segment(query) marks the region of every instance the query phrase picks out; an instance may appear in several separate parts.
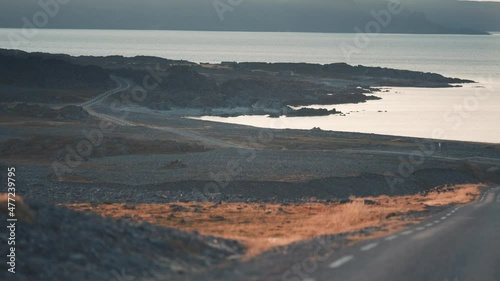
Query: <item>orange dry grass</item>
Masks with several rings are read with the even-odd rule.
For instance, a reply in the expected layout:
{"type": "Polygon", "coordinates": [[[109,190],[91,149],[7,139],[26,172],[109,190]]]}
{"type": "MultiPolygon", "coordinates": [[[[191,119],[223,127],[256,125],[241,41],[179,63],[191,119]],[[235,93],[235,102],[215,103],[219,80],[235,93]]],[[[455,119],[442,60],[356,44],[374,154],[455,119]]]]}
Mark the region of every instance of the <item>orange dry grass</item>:
{"type": "MultiPolygon", "coordinates": [[[[239,240],[248,247],[248,256],[252,256],[268,249],[321,235],[355,231],[368,227],[383,226],[386,231],[375,233],[371,237],[383,235],[401,229],[409,223],[417,223],[418,219],[405,216],[410,212],[423,211],[430,206],[438,206],[467,203],[475,199],[479,194],[478,185],[462,185],[453,187],[452,191],[442,193],[432,192],[426,196],[420,195],[391,197],[385,196],[366,198],[351,198],[354,202],[347,204],[332,203],[328,204],[318,203],[306,203],[290,205],[246,203],[224,203],[219,205],[212,203],[139,204],[135,205],[115,204],[96,205],[86,204],[73,204],[67,206],[80,210],[88,210],[105,216],[116,217],[128,216],[134,219],[160,225],[177,228],[187,231],[198,231],[202,234],[218,236],[226,238],[239,240]],[[379,205],[364,205],[364,199],[375,201],[379,205]],[[183,206],[185,210],[172,210],[183,206]]],[[[369,237],[352,237],[356,239],[365,239],[369,237]]]]}

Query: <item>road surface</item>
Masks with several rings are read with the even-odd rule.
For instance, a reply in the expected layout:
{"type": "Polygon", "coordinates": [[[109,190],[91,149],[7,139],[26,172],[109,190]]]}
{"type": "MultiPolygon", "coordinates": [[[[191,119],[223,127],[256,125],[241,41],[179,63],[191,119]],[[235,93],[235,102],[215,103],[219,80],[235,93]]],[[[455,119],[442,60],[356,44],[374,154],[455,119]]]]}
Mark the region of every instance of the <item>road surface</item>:
{"type": "Polygon", "coordinates": [[[117,83],[117,87],[111,90],[109,90],[86,102],[79,105],[80,106],[84,108],[88,108],[93,106],[99,103],[108,97],[116,93],[118,93],[127,90],[131,87],[131,83],[125,79],[119,77],[113,76],[109,76],[117,83]]]}
{"type": "MultiPolygon", "coordinates": [[[[469,157],[463,158],[451,157],[436,155],[430,154],[432,155],[425,155],[426,158],[438,159],[439,160],[468,162],[481,164],[498,165],[500,164],[500,159],[495,158],[479,157],[469,157]]],[[[369,154],[392,155],[396,155],[407,156],[413,154],[409,152],[379,150],[353,149],[343,149],[337,151],[341,151],[349,153],[369,154]]]]}
{"type": "Polygon", "coordinates": [[[305,278],[291,275],[283,280],[322,281],[494,281],[500,280],[500,186],[486,191],[478,202],[450,209],[418,225],[396,234],[340,250],[326,261],[321,264],[305,278]]]}

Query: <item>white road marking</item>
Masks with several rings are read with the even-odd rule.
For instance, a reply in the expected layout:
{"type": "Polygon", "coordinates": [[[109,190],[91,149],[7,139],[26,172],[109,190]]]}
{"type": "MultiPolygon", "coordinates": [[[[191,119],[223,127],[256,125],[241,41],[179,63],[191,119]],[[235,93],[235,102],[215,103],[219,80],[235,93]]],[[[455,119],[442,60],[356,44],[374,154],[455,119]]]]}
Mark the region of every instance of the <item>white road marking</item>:
{"type": "Polygon", "coordinates": [[[390,241],[395,239],[398,238],[398,235],[391,235],[393,236],[389,236],[385,238],[386,241],[390,241]]]}
{"type": "Polygon", "coordinates": [[[367,245],[366,245],[362,247],[361,246],[361,251],[368,251],[378,246],[380,244],[378,243],[372,243],[367,245]]]}
{"type": "Polygon", "coordinates": [[[349,255],[341,258],[336,261],[331,263],[329,266],[331,268],[338,268],[345,264],[355,258],[353,257],[355,256],[349,255]]]}
{"type": "MultiPolygon", "coordinates": [[[[355,258],[353,255],[347,255],[331,263],[329,267],[333,269],[338,268],[342,266],[355,258]]],[[[377,247],[380,243],[375,242],[366,245],[360,248],[361,251],[368,251],[377,247]]],[[[440,220],[436,220],[433,222],[428,224],[424,227],[416,227],[415,231],[420,231],[425,230],[426,227],[430,227],[435,224],[439,224],[440,220]]],[[[458,206],[449,213],[442,217],[441,216],[441,220],[446,220],[449,217],[454,213],[459,210],[462,206],[458,206]]],[[[398,235],[392,235],[385,238],[386,241],[390,241],[398,238],[398,235]]],[[[400,233],[402,235],[408,235],[414,233],[414,231],[414,230],[407,230],[400,233]]],[[[302,281],[315,281],[315,279],[311,278],[307,278],[302,281]]],[[[480,200],[483,202],[487,194],[487,191],[480,200]]],[[[498,194],[496,202],[500,202],[500,196],[498,194]]]]}
{"type": "Polygon", "coordinates": [[[402,235],[408,235],[413,233],[415,231],[411,230],[409,230],[401,232],[402,235]]]}

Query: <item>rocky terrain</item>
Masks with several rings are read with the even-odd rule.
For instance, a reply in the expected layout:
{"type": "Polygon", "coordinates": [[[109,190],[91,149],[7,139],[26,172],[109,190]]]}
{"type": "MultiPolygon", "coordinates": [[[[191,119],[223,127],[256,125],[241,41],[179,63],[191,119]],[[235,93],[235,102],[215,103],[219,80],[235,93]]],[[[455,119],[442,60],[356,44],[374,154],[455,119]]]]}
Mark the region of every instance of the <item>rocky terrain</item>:
{"type": "MultiPolygon", "coordinates": [[[[374,98],[379,86],[449,87],[453,84],[473,82],[434,74],[340,64],[329,65],[241,63],[198,64],[147,57],[126,58],[112,57],[98,58],[26,53],[1,50],[0,55],[10,65],[19,63],[19,71],[27,76],[41,74],[30,83],[22,84],[23,78],[10,74],[0,81],[0,93],[7,98],[0,103],[0,170],[15,166],[17,194],[23,196],[33,218],[18,221],[18,259],[16,280],[246,280],[257,279],[261,270],[270,271],[269,278],[276,278],[293,263],[301,261],[317,244],[316,240],[304,241],[272,249],[249,261],[240,260],[247,248],[234,240],[167,228],[140,222],[143,215],[150,221],[168,219],[161,214],[138,214],[118,220],[66,209],[61,204],[82,204],[91,209],[99,205],[120,204],[121,211],[132,211],[139,204],[171,204],[176,214],[189,210],[195,213],[206,212],[223,204],[253,204],[267,216],[265,204],[272,204],[281,215],[290,205],[316,204],[341,205],[352,202],[352,197],[426,194],[436,188],[447,190],[447,185],[500,181],[500,145],[442,141],[428,140],[401,137],[311,130],[271,130],[182,118],[191,115],[256,114],[303,116],[338,114],[337,110],[315,109],[293,109],[292,106],[362,102],[374,98]],[[161,66],[157,87],[149,91],[145,99],[125,108],[128,115],[113,110],[112,101],[126,95],[131,91],[111,92],[109,74],[121,77],[119,88],[142,85],[145,74],[161,66]],[[104,93],[108,94],[85,108],[76,106],[104,93]],[[74,77],[66,81],[54,79],[60,70],[74,77]],[[50,73],[41,73],[44,63],[50,73]],[[65,166],[62,174],[55,168],[65,166]],[[36,67],[28,69],[31,60],[36,67]]],[[[382,228],[378,227],[319,237],[329,239],[330,253],[349,243],[348,235],[367,236],[382,228]]],[[[360,199],[361,205],[377,204],[371,199],[360,199]]],[[[12,277],[1,270],[0,280],[12,277]]],[[[224,216],[208,217],[213,221],[224,220],[224,216]]],[[[6,182],[6,173],[1,172],[0,181],[6,182]]],[[[0,213],[0,219],[5,220],[5,208],[0,213]]],[[[3,244],[7,236],[1,234],[0,238],[3,244]]]]}
{"type": "Polygon", "coordinates": [[[0,84],[4,84],[25,87],[48,88],[57,88],[68,89],[82,87],[99,88],[111,86],[107,71],[97,66],[84,66],[70,63],[65,61],[37,55],[30,54],[20,51],[2,51],[0,54],[0,84]]]}
{"type": "MultiPolygon", "coordinates": [[[[34,218],[32,222],[21,220],[17,223],[16,249],[19,254],[15,276],[6,271],[7,265],[3,261],[0,266],[0,278],[5,281],[58,280],[117,280],[180,280],[190,275],[196,274],[225,263],[230,263],[232,259],[239,257],[245,250],[238,242],[209,236],[201,236],[195,232],[190,233],[126,220],[116,220],[40,203],[27,202],[33,214],[34,218]]],[[[7,236],[1,235],[2,244],[7,243],[7,236]]],[[[7,218],[2,209],[0,217],[3,221],[7,218]]],[[[2,248],[2,256],[6,256],[6,248],[2,248]]]]}
{"type": "MultiPolygon", "coordinates": [[[[66,148],[72,145],[88,141],[85,136],[73,137],[49,136],[35,135],[25,139],[10,139],[0,145],[0,152],[5,159],[20,157],[23,159],[49,159],[64,160],[72,151],[66,148]]],[[[190,144],[173,141],[163,140],[148,141],[135,139],[126,139],[117,137],[111,138],[103,138],[88,155],[85,155],[84,160],[87,161],[92,158],[97,158],[124,155],[143,154],[146,150],[150,153],[171,154],[202,152],[209,150],[202,145],[194,144],[190,144]]]]}
{"type": "MultiPolygon", "coordinates": [[[[154,109],[168,111],[172,109],[200,109],[203,115],[219,115],[220,109],[233,109],[230,116],[246,114],[269,114],[273,116],[290,115],[299,115],[289,106],[305,106],[315,104],[328,105],[346,103],[358,103],[380,98],[372,95],[379,91],[376,87],[387,86],[428,87],[450,87],[455,84],[470,83],[474,81],[452,78],[448,78],[438,74],[375,67],[353,66],[343,63],[336,63],[324,65],[301,63],[240,63],[224,62],[220,64],[201,64],[150,57],[125,58],[117,56],[99,58],[87,57],[76,57],[6,50],[0,50],[0,61],[4,67],[0,71],[3,77],[0,81],[0,93],[5,97],[4,102],[13,102],[17,101],[49,103],[78,100],[75,96],[82,97],[82,93],[75,93],[78,89],[87,91],[83,96],[90,95],[89,89],[101,89],[111,85],[108,75],[116,75],[132,81],[142,86],[146,77],[154,77],[154,86],[140,105],[154,109]],[[25,90],[30,87],[41,89],[66,90],[71,89],[73,94],[54,91],[50,94],[41,95],[25,90]],[[43,73],[41,77],[29,78],[37,73],[43,73]],[[22,82],[27,76],[29,83],[22,82]],[[12,69],[19,74],[14,76],[12,69]]],[[[323,115],[327,113],[316,111],[306,115],[323,115]]]]}
{"type": "Polygon", "coordinates": [[[84,120],[89,119],[89,113],[81,107],[73,105],[66,106],[56,109],[44,105],[34,104],[20,103],[16,103],[12,105],[0,105],[0,110],[5,116],[5,114],[23,117],[29,117],[52,120],[84,120]]]}

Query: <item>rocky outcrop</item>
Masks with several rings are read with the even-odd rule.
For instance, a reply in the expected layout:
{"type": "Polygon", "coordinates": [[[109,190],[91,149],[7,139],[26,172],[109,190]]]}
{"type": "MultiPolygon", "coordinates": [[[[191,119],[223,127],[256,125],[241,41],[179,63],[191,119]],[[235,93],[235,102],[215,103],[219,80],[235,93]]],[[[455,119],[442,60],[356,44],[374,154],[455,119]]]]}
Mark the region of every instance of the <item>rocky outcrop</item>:
{"type": "MultiPolygon", "coordinates": [[[[141,105],[157,110],[184,109],[193,109],[221,116],[235,116],[243,114],[268,114],[272,116],[287,115],[287,106],[305,106],[315,104],[326,105],[348,103],[359,103],[379,98],[370,94],[376,93],[379,86],[450,87],[457,83],[469,83],[474,81],[445,77],[438,74],[376,67],[354,66],[343,63],[335,63],[326,65],[303,63],[265,63],[251,62],[245,63],[199,64],[148,57],[123,58],[114,56],[101,58],[77,58],[63,55],[31,54],[19,51],[0,50],[0,84],[39,88],[55,87],[61,89],[108,85],[108,72],[129,79],[142,86],[145,77],[151,76],[151,70],[161,64],[160,70],[156,74],[158,84],[150,90],[141,105]]],[[[289,113],[304,116],[333,114],[326,112],[294,112],[289,113]]],[[[75,115],[70,112],[61,112],[60,118],[71,118],[75,115]]],[[[51,94],[50,92],[43,95],[30,95],[30,100],[51,94]]],[[[51,102],[43,98],[40,102],[51,102]]]]}
{"type": "Polygon", "coordinates": [[[304,108],[300,108],[302,109],[295,110],[291,109],[291,110],[287,112],[286,116],[289,117],[297,117],[318,116],[326,116],[334,114],[339,114],[342,112],[336,111],[336,109],[329,110],[322,108],[323,109],[304,108]]]}
{"type": "MultiPolygon", "coordinates": [[[[280,116],[287,115],[287,106],[305,106],[313,104],[326,104],[360,103],[380,98],[369,94],[379,91],[370,86],[406,86],[429,87],[449,87],[454,83],[467,83],[473,81],[445,77],[439,74],[418,72],[375,67],[353,66],[343,63],[325,65],[298,63],[233,63],[229,65],[224,65],[223,69],[194,66],[172,66],[157,92],[152,93],[144,105],[156,109],[169,109],[174,107],[206,109],[213,109],[211,115],[224,116],[236,116],[244,114],[280,116]],[[286,70],[294,75],[284,77],[282,73],[286,70]],[[322,81],[327,78],[327,83],[322,81]]],[[[333,114],[336,112],[295,112],[291,110],[290,114],[297,116],[304,116],[333,114]]]]}
{"type": "MultiPolygon", "coordinates": [[[[199,73],[192,66],[182,65],[177,65],[169,68],[163,75],[159,84],[154,91],[148,92],[147,98],[142,104],[153,109],[165,110],[173,107],[192,108],[215,107],[225,104],[225,98],[218,90],[218,86],[214,80],[199,73]]],[[[137,75],[136,82],[141,83],[146,74],[141,75],[137,75]]]]}

